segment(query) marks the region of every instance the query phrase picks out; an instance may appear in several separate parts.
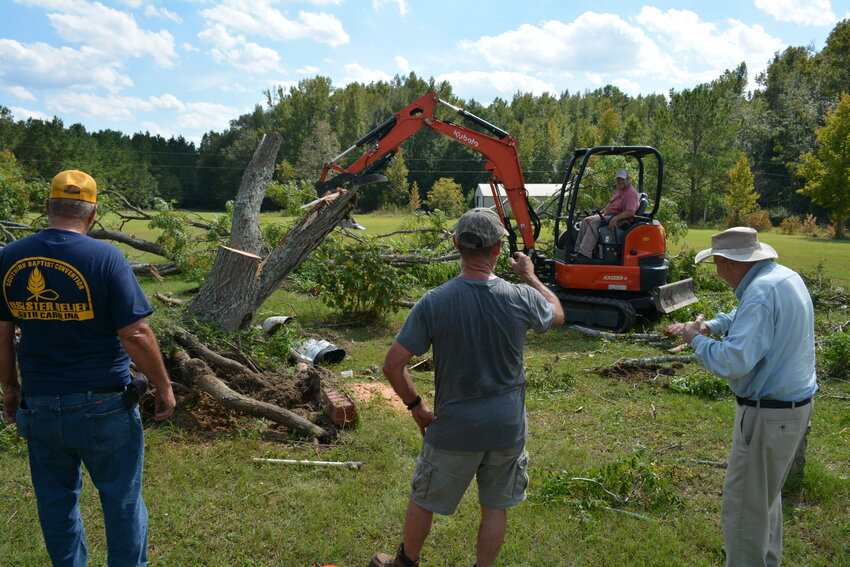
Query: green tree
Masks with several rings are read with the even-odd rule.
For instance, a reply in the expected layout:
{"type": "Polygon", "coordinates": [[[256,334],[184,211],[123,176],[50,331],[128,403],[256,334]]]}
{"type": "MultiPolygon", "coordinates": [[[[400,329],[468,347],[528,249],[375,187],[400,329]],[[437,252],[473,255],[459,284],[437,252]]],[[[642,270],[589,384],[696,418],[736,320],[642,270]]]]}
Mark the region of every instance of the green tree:
{"type": "Polygon", "coordinates": [[[830,218],[834,226],[836,239],[844,239],[844,226],[850,216],[850,93],[841,96],[838,106],[826,116],[825,125],[816,130],[817,140],[819,148],[816,154],[810,153],[803,154],[797,171],[806,181],[805,186],[798,192],[808,197],[814,202],[828,209],[830,218]]]}
{"type": "Polygon", "coordinates": [[[301,147],[295,165],[295,169],[300,180],[310,182],[318,181],[325,163],[337,156],[340,152],[338,140],[331,130],[330,124],[324,120],[320,120],[315,123],[309,136],[301,147]]]}
{"type": "MultiPolygon", "coordinates": [[[[29,209],[34,206],[41,206],[47,195],[46,187],[40,184],[28,182],[24,170],[17,161],[13,153],[4,149],[0,154],[0,193],[0,219],[8,221],[21,222],[29,209]]],[[[4,233],[0,231],[0,242],[6,241],[4,233]]]]}
{"type": "Polygon", "coordinates": [[[410,184],[410,188],[407,207],[409,212],[413,213],[421,208],[421,201],[419,193],[419,188],[418,183],[415,181],[410,184]]]}
{"type": "Polygon", "coordinates": [[[668,187],[679,185],[681,189],[673,191],[682,210],[686,213],[690,223],[696,223],[716,203],[726,173],[734,162],[733,142],[737,130],[733,115],[735,99],[742,96],[740,75],[746,76],[746,69],[742,66],[734,72],[725,74],[712,83],[705,83],[678,93],[671,90],[671,103],[662,120],[667,171],[672,180],[667,183],[668,187]]]}
{"type": "Polygon", "coordinates": [[[757,201],[758,197],[754,185],[754,176],[750,169],[746,155],[742,153],[738,162],[729,172],[728,177],[727,192],[724,199],[727,210],[726,223],[728,227],[739,226],[744,226],[751,213],[758,209],[757,201]]]}
{"type": "Polygon", "coordinates": [[[378,185],[380,191],[379,208],[392,207],[403,207],[409,202],[409,187],[408,176],[409,170],[403,157],[403,153],[400,149],[386,169],[385,174],[388,179],[387,183],[378,185]]]}
{"type": "Polygon", "coordinates": [[[429,192],[424,204],[432,210],[439,209],[454,217],[460,216],[463,212],[465,208],[464,198],[461,186],[450,178],[440,178],[434,184],[429,192]]]}

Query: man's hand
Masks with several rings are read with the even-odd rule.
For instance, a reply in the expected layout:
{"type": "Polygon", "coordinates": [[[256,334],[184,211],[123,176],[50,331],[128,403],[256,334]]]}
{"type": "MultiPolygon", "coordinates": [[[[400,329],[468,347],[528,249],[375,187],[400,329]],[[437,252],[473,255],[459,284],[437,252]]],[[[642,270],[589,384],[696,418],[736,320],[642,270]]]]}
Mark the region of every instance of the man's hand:
{"type": "Polygon", "coordinates": [[[612,217],[608,224],[609,230],[614,231],[616,231],[617,227],[617,221],[618,223],[617,217],[612,217]]]}
{"type": "Polygon", "coordinates": [[[21,399],[21,389],[19,384],[12,386],[3,386],[3,397],[2,412],[3,420],[8,424],[15,423],[16,419],[16,413],[20,405],[21,399]]]}
{"type": "Polygon", "coordinates": [[[154,421],[163,421],[171,417],[176,406],[176,402],[170,382],[166,387],[160,386],[156,386],[156,392],[154,402],[155,410],[154,421]]]}
{"type": "Polygon", "coordinates": [[[518,251],[513,254],[513,257],[509,257],[509,262],[515,274],[521,278],[524,282],[529,283],[529,279],[536,279],[533,262],[529,256],[521,252],[518,251]]]}
{"type": "Polygon", "coordinates": [[[679,336],[686,342],[690,344],[693,338],[698,334],[709,335],[709,329],[703,322],[704,318],[703,315],[699,315],[693,322],[677,323],[672,324],[665,329],[665,333],[671,335],[679,336]]]}
{"type": "Polygon", "coordinates": [[[437,416],[431,412],[423,400],[411,411],[411,415],[416,422],[420,429],[421,435],[424,437],[427,428],[433,421],[437,420],[437,416]]]}

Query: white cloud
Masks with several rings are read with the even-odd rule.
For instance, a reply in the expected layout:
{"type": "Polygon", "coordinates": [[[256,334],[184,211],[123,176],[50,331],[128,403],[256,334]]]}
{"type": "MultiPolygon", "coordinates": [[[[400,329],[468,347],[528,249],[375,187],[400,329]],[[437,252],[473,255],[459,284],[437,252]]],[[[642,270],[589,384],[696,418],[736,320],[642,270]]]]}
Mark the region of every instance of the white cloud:
{"type": "Polygon", "coordinates": [[[354,82],[365,83],[367,84],[373,82],[384,81],[388,82],[392,80],[392,77],[382,71],[367,68],[357,63],[352,63],[344,65],[345,76],[339,81],[343,86],[354,82]]]}
{"type": "Polygon", "coordinates": [[[172,67],[176,58],[173,36],[166,30],[154,32],[144,30],[139,27],[132,15],[106,6],[98,2],[94,3],[62,0],[45,0],[39,3],[55,11],[47,16],[59,36],[68,42],[79,43],[106,54],[111,54],[117,61],[129,57],[139,57],[150,56],[162,67],[172,67]]]}
{"type": "Polygon", "coordinates": [[[19,86],[11,86],[4,89],[12,96],[19,100],[35,101],[36,97],[27,89],[23,87],[19,86]]]}
{"type": "Polygon", "coordinates": [[[178,124],[188,129],[197,130],[204,132],[211,131],[224,131],[229,127],[230,121],[248,110],[236,108],[231,106],[214,103],[198,102],[200,103],[188,103],[186,112],[180,115],[178,119],[178,124]]]}
{"type": "Polygon", "coordinates": [[[693,84],[714,78],[724,71],[735,67],[742,62],[746,62],[749,77],[751,81],[767,64],[775,52],[786,48],[782,41],[770,35],[759,24],[747,25],[733,19],[727,19],[722,26],[701,20],[696,13],[685,10],[670,10],[662,12],[656,8],[644,6],[636,19],[658,43],[659,47],[676,63],[658,76],[668,78],[669,86],[693,84]]]}
{"type": "Polygon", "coordinates": [[[759,9],[773,17],[778,21],[811,26],[832,26],[838,21],[832,9],[830,0],[755,0],[755,6],[759,9]]]}
{"type": "Polygon", "coordinates": [[[318,66],[307,65],[296,69],[296,73],[307,76],[317,75],[321,70],[318,66]]]}
{"type": "Polygon", "coordinates": [[[33,111],[21,107],[11,106],[10,110],[15,120],[26,120],[32,118],[32,119],[49,121],[53,118],[39,111],[33,111]]]}
{"type": "Polygon", "coordinates": [[[497,68],[517,71],[522,73],[541,72],[553,72],[560,73],[591,68],[598,72],[612,72],[649,67],[661,57],[657,47],[640,28],[628,24],[617,15],[586,12],[569,24],[553,20],[543,22],[539,25],[523,24],[516,29],[494,36],[485,36],[474,42],[462,41],[460,47],[470,52],[480,55],[490,64],[497,68]]]}
{"type": "Polygon", "coordinates": [[[173,116],[169,121],[189,130],[199,130],[203,132],[211,130],[221,131],[229,127],[229,121],[247,110],[223,104],[204,102],[184,102],[170,94],[145,98],[114,96],[100,96],[90,93],[70,92],[62,91],[48,97],[47,107],[62,116],[77,115],[92,119],[115,123],[125,121],[133,123],[144,123],[141,115],[150,114],[173,116]]]}
{"type": "Polygon", "coordinates": [[[186,42],[182,42],[181,46],[183,50],[191,53],[195,53],[200,51],[200,49],[190,43],[186,42]]]}
{"type": "Polygon", "coordinates": [[[410,12],[410,8],[406,0],[372,0],[373,8],[374,10],[378,11],[382,9],[384,5],[389,4],[393,4],[397,5],[400,16],[404,17],[410,12]]]}
{"type": "Polygon", "coordinates": [[[290,19],[281,12],[271,6],[272,0],[225,0],[214,7],[201,11],[201,15],[212,24],[218,24],[234,31],[275,40],[311,39],[320,43],[325,43],[334,47],[348,43],[351,38],[345,31],[341,22],[333,14],[299,11],[297,20],[290,19]]]}
{"type": "Polygon", "coordinates": [[[172,21],[179,24],[182,23],[182,18],[177,14],[165,8],[158,8],[152,5],[147,5],[144,12],[145,16],[152,17],[156,17],[172,21]]]}
{"type": "Polygon", "coordinates": [[[395,56],[394,60],[397,67],[401,73],[406,75],[410,73],[411,69],[410,65],[408,61],[405,57],[399,56],[395,56]]]}
{"type": "Polygon", "coordinates": [[[198,36],[203,42],[211,45],[210,53],[216,62],[225,62],[249,73],[262,74],[267,72],[279,70],[280,57],[276,51],[248,41],[241,35],[231,36],[223,25],[217,24],[200,32],[198,36]]]}
{"type": "Polygon", "coordinates": [[[504,71],[475,71],[471,72],[453,72],[436,77],[436,82],[449,81],[452,85],[454,91],[463,98],[475,98],[479,103],[489,104],[495,96],[499,96],[509,98],[518,92],[531,93],[538,96],[546,92],[558,94],[558,89],[553,85],[530,75],[520,73],[504,71]]]}
{"type": "MultiPolygon", "coordinates": [[[[683,88],[715,79],[724,71],[746,62],[750,79],[764,68],[774,53],[786,47],[780,40],[770,35],[759,25],[748,25],[730,19],[718,24],[702,21],[695,12],[684,10],[668,10],[664,12],[645,5],[633,21],[627,22],[617,15],[586,12],[569,23],[551,20],[541,22],[537,25],[524,24],[496,36],[484,36],[475,41],[460,41],[461,49],[478,56],[495,69],[535,78],[542,82],[554,80],[568,88],[571,83],[601,87],[607,84],[621,85],[623,90],[632,94],[643,92],[665,92],[671,88],[683,88]]],[[[465,73],[457,73],[458,80],[464,80],[465,73]]]]}
{"type": "Polygon", "coordinates": [[[62,114],[77,114],[90,118],[95,118],[111,122],[134,119],[136,112],[172,112],[181,113],[190,111],[191,105],[184,103],[172,95],[152,96],[145,99],[134,97],[125,97],[114,95],[102,96],[91,93],[60,91],[47,97],[47,107],[62,114]]]}
{"type": "Polygon", "coordinates": [[[0,70],[7,84],[17,84],[35,87],[60,88],[85,88],[102,87],[112,92],[117,92],[123,88],[134,84],[129,76],[117,72],[117,65],[110,56],[85,46],[79,50],[66,47],[57,48],[44,43],[22,44],[14,40],[0,39],[0,70]]]}

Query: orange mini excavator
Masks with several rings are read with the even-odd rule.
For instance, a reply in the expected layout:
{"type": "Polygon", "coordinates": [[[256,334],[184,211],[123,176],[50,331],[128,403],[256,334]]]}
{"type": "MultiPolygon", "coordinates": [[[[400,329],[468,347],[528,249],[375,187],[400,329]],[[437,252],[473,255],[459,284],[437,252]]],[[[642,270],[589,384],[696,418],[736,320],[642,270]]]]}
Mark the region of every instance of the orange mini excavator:
{"type": "Polygon", "coordinates": [[[555,202],[553,250],[547,258],[534,247],[542,225],[529,201],[517,152],[518,142],[511,134],[466,111],[443,100],[435,93],[429,93],[406,106],[325,165],[316,187],[319,196],[344,185],[358,186],[387,179],[377,173],[390,162],[402,142],[423,128],[435,130],[483,155],[496,210],[506,226],[511,253],[518,250],[518,240],[522,241],[522,250],[533,259],[538,277],[560,297],[568,322],[618,332],[632,328],[638,314],[653,319],[697,301],[691,279],[667,284],[666,232],[655,218],[661,200],[663,173],[663,157],[656,149],[646,146],[607,146],[575,150],[555,202]],[[572,252],[582,216],[578,209],[585,179],[591,171],[592,159],[619,155],[638,174],[632,177],[640,196],[640,206],[635,215],[612,231],[603,223],[592,259],[578,257],[572,252]],[[437,105],[445,106],[480,130],[437,118],[434,113],[437,105]],[[346,168],[338,164],[342,158],[356,149],[365,147],[361,155],[346,168]],[[655,178],[654,196],[647,195],[650,176],[655,178]]]}

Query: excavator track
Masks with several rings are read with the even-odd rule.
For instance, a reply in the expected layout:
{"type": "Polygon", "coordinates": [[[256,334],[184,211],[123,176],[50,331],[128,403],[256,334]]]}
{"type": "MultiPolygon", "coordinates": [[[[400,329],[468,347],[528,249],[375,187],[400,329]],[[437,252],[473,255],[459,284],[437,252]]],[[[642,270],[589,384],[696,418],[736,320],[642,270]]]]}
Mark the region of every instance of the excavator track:
{"type": "Polygon", "coordinates": [[[634,307],[628,301],[603,297],[567,293],[561,290],[554,290],[564,309],[566,323],[571,323],[614,332],[624,332],[633,327],[636,321],[636,313],[634,307]]]}

